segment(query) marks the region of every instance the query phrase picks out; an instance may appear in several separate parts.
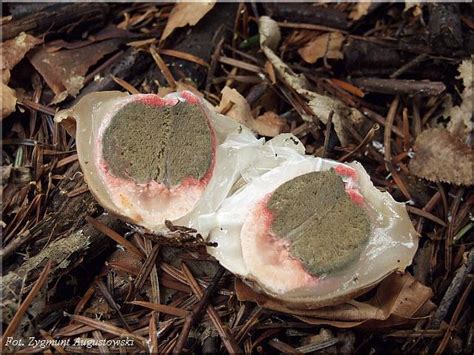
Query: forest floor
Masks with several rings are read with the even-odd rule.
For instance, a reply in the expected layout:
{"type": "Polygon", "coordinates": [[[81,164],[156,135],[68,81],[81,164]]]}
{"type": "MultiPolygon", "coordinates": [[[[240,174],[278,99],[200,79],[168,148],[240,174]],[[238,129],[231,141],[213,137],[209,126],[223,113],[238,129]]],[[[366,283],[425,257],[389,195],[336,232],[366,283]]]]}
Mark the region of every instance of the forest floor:
{"type": "Polygon", "coordinates": [[[2,4],[2,274],[2,345],[4,352],[163,352],[330,353],[474,353],[473,294],[474,191],[472,115],[472,55],[474,44],[473,3],[329,3],[325,4],[217,3],[185,4],[113,3],[2,4]],[[303,142],[307,154],[346,162],[361,161],[376,186],[405,204],[419,237],[419,249],[405,275],[384,284],[353,301],[351,310],[326,309],[309,317],[269,309],[240,289],[244,286],[207,254],[202,239],[169,225],[173,238],[150,238],[104,211],[89,191],[78,163],[73,124],[57,124],[53,118],[57,110],[71,106],[87,93],[109,90],[165,95],[176,90],[190,90],[266,138],[290,131],[303,142]],[[121,344],[104,341],[126,339],[121,344]],[[278,59],[267,56],[271,50],[278,59]]]}

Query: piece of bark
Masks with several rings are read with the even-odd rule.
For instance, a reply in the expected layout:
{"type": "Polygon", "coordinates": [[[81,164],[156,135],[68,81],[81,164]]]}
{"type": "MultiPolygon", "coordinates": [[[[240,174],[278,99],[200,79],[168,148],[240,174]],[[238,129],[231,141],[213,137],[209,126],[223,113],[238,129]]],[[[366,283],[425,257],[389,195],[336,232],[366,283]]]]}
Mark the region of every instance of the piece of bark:
{"type": "MultiPolygon", "coordinates": [[[[83,228],[76,230],[65,236],[52,242],[38,254],[26,260],[21,266],[10,272],[1,278],[1,282],[4,290],[2,307],[3,321],[7,324],[17,311],[18,301],[27,294],[42,268],[48,261],[52,262],[51,272],[48,276],[47,284],[53,284],[56,279],[68,273],[79,264],[87,264],[87,261],[91,260],[111,246],[110,239],[90,225],[85,225],[83,228]]],[[[43,313],[46,305],[46,293],[42,293],[33,302],[29,309],[28,315],[34,319],[43,313]]],[[[117,219],[110,215],[104,214],[97,219],[113,228],[118,228],[119,224],[117,219]]],[[[24,330],[25,325],[32,323],[28,317],[23,317],[23,327],[22,338],[31,335],[35,332],[35,329],[24,330]]]]}
{"type": "Polygon", "coordinates": [[[118,88],[119,86],[116,81],[113,80],[113,77],[122,79],[136,87],[143,81],[147,69],[149,68],[153,61],[151,57],[142,51],[139,51],[132,47],[131,47],[118,57],[116,62],[105,70],[103,73],[100,73],[101,78],[98,80],[92,81],[82,89],[77,99],[73,103],[77,102],[80,98],[89,93],[100,91],[113,90],[118,88]]]}
{"type": "Polygon", "coordinates": [[[461,47],[463,43],[459,4],[453,3],[446,4],[440,3],[433,3],[428,6],[430,18],[429,21],[429,29],[431,46],[435,52],[439,53],[450,54],[453,50],[461,47]]]}
{"type": "Polygon", "coordinates": [[[403,58],[400,52],[395,49],[382,46],[378,44],[360,40],[354,40],[343,48],[345,68],[354,75],[369,73],[373,71],[379,72],[384,70],[390,73],[399,68],[403,62],[403,58]]]}
{"type": "Polygon", "coordinates": [[[89,214],[94,214],[99,212],[99,207],[91,194],[87,192],[71,198],[67,196],[67,192],[72,191],[83,184],[83,180],[79,172],[79,165],[76,161],[68,170],[64,178],[58,186],[57,190],[51,196],[49,212],[41,221],[25,232],[18,235],[1,250],[1,255],[4,261],[25,244],[38,239],[42,236],[49,236],[52,231],[55,235],[59,235],[69,230],[77,229],[84,224],[84,217],[89,214]]]}
{"type": "Polygon", "coordinates": [[[456,272],[456,273],[444,295],[437,309],[432,318],[430,325],[430,329],[436,329],[440,327],[441,323],[446,317],[455,299],[459,293],[466,279],[473,269],[474,267],[474,249],[471,249],[467,256],[466,262],[462,264],[460,268],[456,272]]]}
{"type": "Polygon", "coordinates": [[[286,21],[296,23],[304,23],[320,25],[346,30],[349,26],[346,14],[343,12],[333,8],[318,6],[314,6],[314,4],[300,3],[272,3],[268,2],[262,4],[266,14],[275,20],[282,21],[286,21]]]}
{"type": "Polygon", "coordinates": [[[352,80],[353,84],[366,91],[379,93],[396,95],[397,94],[403,94],[425,96],[437,96],[446,91],[445,83],[440,82],[409,80],[391,79],[369,78],[357,78],[352,80]]]}
{"type": "Polygon", "coordinates": [[[54,92],[56,96],[62,94],[76,96],[83,86],[86,74],[91,66],[95,65],[101,58],[112,52],[117,50],[122,41],[119,39],[109,39],[104,41],[93,43],[85,47],[73,49],[67,49],[54,52],[50,52],[44,47],[33,49],[28,56],[29,60],[35,68],[42,76],[48,85],[54,92]]]}
{"type": "MultiPolygon", "coordinates": [[[[188,53],[197,57],[208,63],[211,61],[211,57],[214,51],[214,47],[222,37],[230,37],[232,34],[231,30],[233,27],[238,4],[222,3],[217,3],[211,11],[194,26],[190,28],[176,29],[172,35],[167,39],[165,48],[188,53]]],[[[190,80],[195,84],[197,88],[201,88],[205,82],[207,74],[207,68],[194,62],[187,61],[183,59],[171,57],[164,55],[163,59],[168,66],[176,81],[190,80]]],[[[164,79],[160,79],[160,83],[164,83],[164,79]]]]}
{"type": "Polygon", "coordinates": [[[105,3],[71,3],[69,4],[54,4],[46,7],[38,11],[17,19],[14,16],[13,20],[1,26],[2,41],[12,38],[22,32],[37,34],[42,34],[46,31],[50,31],[80,21],[82,25],[76,27],[72,32],[79,33],[86,29],[94,28],[104,23],[107,18],[109,10],[109,5],[105,3]]]}

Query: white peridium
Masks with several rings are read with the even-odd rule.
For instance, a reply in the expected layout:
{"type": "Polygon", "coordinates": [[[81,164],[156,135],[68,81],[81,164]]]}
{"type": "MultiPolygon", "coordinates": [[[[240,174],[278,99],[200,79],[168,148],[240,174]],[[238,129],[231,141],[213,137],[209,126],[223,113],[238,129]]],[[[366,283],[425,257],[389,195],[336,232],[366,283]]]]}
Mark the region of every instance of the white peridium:
{"type": "Polygon", "coordinates": [[[117,91],[93,93],[85,96],[72,108],[58,112],[54,119],[58,122],[68,117],[73,117],[76,121],[76,141],[79,159],[85,178],[90,190],[102,206],[116,215],[154,231],[162,230],[164,221],[168,220],[183,225],[194,225],[193,220],[198,215],[215,211],[227,194],[238,177],[239,171],[247,166],[252,158],[246,151],[262,144],[249,130],[227,117],[213,111],[211,104],[187,91],[169,94],[161,100],[155,95],[131,95],[117,91]],[[163,105],[169,106],[181,101],[187,101],[199,105],[209,121],[216,138],[215,156],[210,178],[205,183],[185,186],[179,186],[168,188],[161,184],[155,182],[140,184],[104,173],[101,144],[103,132],[119,109],[130,102],[146,98],[163,101],[163,105]]]}
{"type": "MultiPolygon", "coordinates": [[[[214,217],[215,225],[210,234],[209,241],[218,243],[217,248],[209,247],[208,252],[215,256],[224,267],[248,281],[250,285],[278,299],[308,306],[314,305],[329,304],[335,299],[343,299],[375,284],[395,270],[403,271],[410,264],[417,248],[418,238],[407,213],[404,204],[396,202],[389,193],[383,193],[374,187],[365,169],[358,163],[342,164],[334,161],[307,156],[289,146],[283,147],[279,141],[258,148],[260,157],[242,175],[250,177],[248,183],[239,190],[224,200],[214,217]],[[272,245],[262,243],[256,236],[264,224],[263,217],[255,212],[262,201],[282,184],[298,176],[315,171],[324,171],[334,168],[348,172],[347,176],[343,177],[347,192],[360,192],[364,199],[364,206],[371,222],[371,234],[368,243],[361,253],[359,259],[341,270],[316,277],[308,274],[297,260],[278,257],[272,245]],[[268,169],[262,169],[261,161],[274,161],[275,167],[268,169]],[[283,161],[275,162],[276,156],[283,157],[283,161]]],[[[281,249],[282,244],[273,246],[281,249]]]]}

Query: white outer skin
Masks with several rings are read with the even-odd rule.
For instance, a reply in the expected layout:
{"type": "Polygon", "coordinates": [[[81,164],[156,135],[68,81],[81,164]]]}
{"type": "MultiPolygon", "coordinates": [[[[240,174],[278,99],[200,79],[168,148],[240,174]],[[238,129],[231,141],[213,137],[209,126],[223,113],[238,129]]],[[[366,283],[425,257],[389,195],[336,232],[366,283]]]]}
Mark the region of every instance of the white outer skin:
{"type": "MultiPolygon", "coordinates": [[[[361,254],[359,259],[342,270],[318,277],[317,282],[311,281],[305,283],[292,279],[302,275],[291,269],[280,268],[265,261],[261,256],[265,254],[254,239],[244,237],[248,236],[247,228],[255,229],[256,218],[250,213],[264,197],[285,182],[300,175],[315,171],[324,171],[341,164],[334,161],[305,156],[291,150],[286,152],[286,160],[275,168],[258,176],[258,172],[253,171],[247,173],[255,176],[248,184],[225,200],[217,211],[215,219],[218,223],[211,233],[209,240],[220,245],[216,248],[208,248],[209,252],[216,257],[224,267],[257,285],[262,290],[273,297],[287,301],[295,301],[307,303],[323,301],[353,293],[356,290],[374,284],[395,270],[403,271],[411,262],[417,248],[418,238],[408,215],[404,204],[395,202],[389,193],[383,193],[373,186],[369,176],[359,163],[346,164],[358,172],[358,181],[344,178],[345,184],[359,189],[369,207],[368,213],[373,226],[369,242],[361,254]]],[[[274,156],[275,146],[270,150],[263,146],[260,153],[268,159],[274,156]]]]}
{"type": "MultiPolygon", "coordinates": [[[[102,151],[97,145],[110,120],[121,107],[137,98],[137,96],[115,91],[93,93],[85,96],[72,108],[58,112],[54,119],[58,122],[68,117],[75,117],[77,126],[76,137],[79,160],[89,188],[99,202],[104,208],[125,219],[157,232],[164,230],[163,224],[166,219],[181,225],[196,226],[195,220],[198,215],[215,211],[230,189],[238,176],[238,170],[248,165],[250,161],[249,155],[241,153],[261,144],[249,130],[232,120],[211,110],[212,106],[202,99],[201,104],[208,112],[217,140],[214,171],[210,180],[203,190],[198,188],[188,189],[186,194],[179,193],[180,186],[166,191],[159,183],[145,184],[124,183],[124,179],[115,179],[100,168],[102,151]]],[[[162,98],[170,102],[184,100],[179,93],[174,93],[162,98]]]]}

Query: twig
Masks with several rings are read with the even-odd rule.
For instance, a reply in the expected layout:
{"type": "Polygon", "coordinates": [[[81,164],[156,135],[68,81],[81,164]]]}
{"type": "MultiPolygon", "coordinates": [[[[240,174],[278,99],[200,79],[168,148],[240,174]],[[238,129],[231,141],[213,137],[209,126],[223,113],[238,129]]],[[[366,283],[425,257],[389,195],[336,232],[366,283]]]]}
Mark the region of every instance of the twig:
{"type": "Polygon", "coordinates": [[[205,291],[196,306],[193,310],[191,314],[187,315],[181,333],[173,350],[173,354],[179,354],[182,352],[192,326],[199,320],[199,318],[210,301],[210,298],[217,286],[219,281],[226,270],[221,266],[214,276],[210,284],[205,291]]]}
{"type": "Polygon", "coordinates": [[[408,212],[414,214],[421,216],[434,222],[444,227],[448,226],[447,225],[444,221],[430,213],[422,209],[419,209],[415,207],[407,205],[406,207],[408,212]]]}
{"type": "Polygon", "coordinates": [[[171,88],[174,89],[176,88],[176,82],[172,74],[167,65],[161,57],[158,52],[155,45],[151,45],[149,49],[152,56],[159,69],[160,69],[166,80],[171,88]]]}
{"type": "Polygon", "coordinates": [[[48,278],[51,269],[52,261],[50,260],[45,266],[38,279],[25,299],[21,304],[18,309],[11,321],[8,325],[0,341],[2,351],[5,351],[5,345],[8,338],[12,336],[15,332],[23,317],[29,307],[40,290],[45,284],[48,278]]]}
{"type": "Polygon", "coordinates": [[[408,200],[412,200],[411,196],[405,184],[401,179],[398,173],[393,166],[392,160],[391,143],[391,137],[392,129],[391,131],[399,103],[399,96],[397,95],[392,102],[386,120],[386,124],[384,132],[384,157],[386,168],[391,174],[397,185],[408,200]]]}
{"type": "Polygon", "coordinates": [[[121,328],[111,324],[107,322],[97,320],[87,317],[79,315],[71,315],[71,319],[77,322],[87,325],[91,327],[123,338],[128,337],[133,339],[137,342],[138,346],[145,350],[146,347],[146,339],[143,337],[127,331],[121,328]]]}
{"type": "Polygon", "coordinates": [[[187,317],[189,314],[189,312],[180,308],[175,307],[167,305],[148,302],[142,301],[131,301],[130,303],[134,305],[136,305],[148,308],[158,312],[170,315],[181,317],[187,317]]]}
{"type": "Polygon", "coordinates": [[[380,127],[377,123],[372,126],[372,127],[361,142],[359,144],[356,148],[342,157],[338,159],[338,161],[343,162],[347,160],[350,157],[355,154],[361,149],[367,145],[373,138],[375,134],[375,133],[380,127]]]}
{"type": "Polygon", "coordinates": [[[457,222],[458,216],[457,218],[460,203],[464,194],[464,187],[460,187],[456,195],[451,206],[450,215],[451,213],[451,219],[448,228],[445,244],[445,267],[447,272],[450,272],[451,268],[452,260],[452,245],[454,237],[455,230],[455,226],[457,222]]]}
{"type": "Polygon", "coordinates": [[[258,66],[242,61],[235,59],[223,56],[218,57],[218,61],[224,64],[226,64],[245,70],[256,73],[262,73],[262,69],[258,66]]]}
{"type": "Polygon", "coordinates": [[[328,116],[328,119],[326,127],[326,132],[324,141],[323,152],[323,158],[326,158],[327,156],[328,149],[329,145],[329,140],[332,128],[332,122],[334,114],[334,110],[331,110],[328,116]]]}
{"type": "Polygon", "coordinates": [[[220,52],[221,52],[224,41],[224,37],[222,37],[219,41],[215,48],[215,49],[211,57],[211,61],[209,69],[207,74],[205,87],[205,91],[208,92],[210,91],[211,85],[214,78],[217,66],[218,59],[220,56],[220,52]]]}
{"type": "Polygon", "coordinates": [[[99,279],[97,279],[96,282],[97,287],[106,301],[109,305],[109,306],[115,310],[118,316],[120,321],[125,328],[130,332],[132,331],[130,327],[126,321],[119,307],[103,282],[99,279]]]}
{"type": "Polygon", "coordinates": [[[196,56],[189,53],[171,49],[158,49],[158,53],[166,55],[196,63],[196,64],[209,68],[209,64],[207,62],[200,58],[196,56]]]}
{"type": "Polygon", "coordinates": [[[453,328],[457,321],[465,303],[472,289],[474,281],[471,279],[462,296],[458,303],[450,322],[449,326],[443,337],[442,341],[440,343],[438,348],[435,353],[438,354],[442,354],[448,344],[453,328]]]}
{"type": "Polygon", "coordinates": [[[391,79],[369,78],[357,78],[353,80],[354,85],[358,86],[367,91],[368,91],[386,94],[402,94],[426,96],[438,96],[447,90],[443,82],[439,82],[408,80],[391,79]]]}
{"type": "Polygon", "coordinates": [[[159,346],[158,345],[157,327],[156,324],[156,316],[155,312],[152,312],[150,316],[149,329],[150,346],[149,347],[150,354],[153,354],[158,353],[159,346]]]}
{"type": "Polygon", "coordinates": [[[138,94],[140,93],[137,89],[127,82],[126,81],[111,74],[112,75],[110,75],[113,81],[114,81],[119,85],[126,90],[131,94],[138,94]]]}
{"type": "Polygon", "coordinates": [[[136,255],[141,259],[145,259],[145,255],[130,242],[115,231],[104,224],[93,218],[88,215],[85,220],[98,230],[119,244],[132,253],[136,255]]]}
{"type": "Polygon", "coordinates": [[[460,290],[468,274],[473,270],[474,264],[474,249],[471,249],[467,257],[467,262],[462,265],[457,271],[451,283],[443,297],[435,313],[432,318],[430,328],[435,329],[440,327],[441,323],[445,318],[453,302],[460,290]]]}
{"type": "MultiPolygon", "coordinates": [[[[224,326],[218,314],[212,305],[207,305],[207,313],[212,322],[216,329],[222,341],[228,352],[232,354],[241,352],[235,340],[227,327],[224,326]]],[[[186,276],[191,287],[196,296],[203,297],[203,292],[187,266],[183,262],[182,267],[183,271],[186,276]]]]}
{"type": "Polygon", "coordinates": [[[411,60],[398,69],[392,74],[390,76],[391,79],[394,79],[398,77],[408,70],[415,66],[426,59],[428,57],[426,53],[422,53],[411,60]]]}
{"type": "Polygon", "coordinates": [[[330,32],[339,32],[343,34],[347,34],[348,32],[344,30],[339,29],[320,25],[303,23],[281,22],[277,22],[279,27],[284,28],[302,29],[307,30],[323,31],[330,32]]]}

